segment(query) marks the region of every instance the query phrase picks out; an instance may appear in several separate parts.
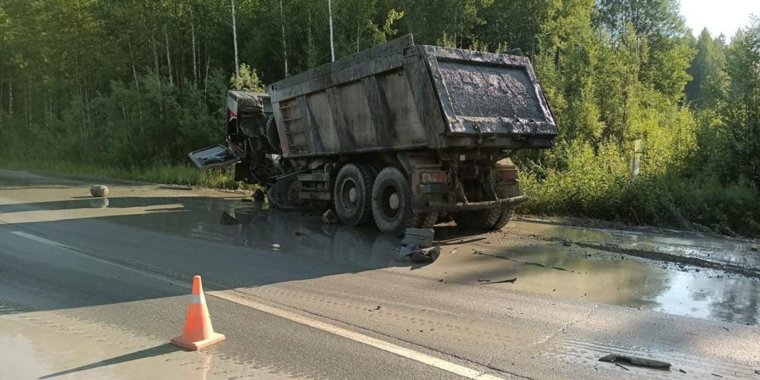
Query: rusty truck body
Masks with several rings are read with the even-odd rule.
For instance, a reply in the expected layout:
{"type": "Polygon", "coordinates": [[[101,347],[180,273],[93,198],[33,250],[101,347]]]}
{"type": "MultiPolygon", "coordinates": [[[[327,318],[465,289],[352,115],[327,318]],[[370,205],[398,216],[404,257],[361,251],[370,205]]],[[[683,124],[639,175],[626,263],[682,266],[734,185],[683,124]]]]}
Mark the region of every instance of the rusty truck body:
{"type": "Polygon", "coordinates": [[[270,203],[281,208],[298,208],[309,203],[333,209],[341,222],[350,225],[373,223],[384,233],[397,234],[408,226],[429,227],[443,219],[453,219],[461,226],[485,230],[501,228],[509,220],[513,207],[527,198],[520,191],[518,170],[509,158],[516,150],[551,148],[559,131],[528,57],[414,44],[411,34],[376,47],[271,84],[265,93],[229,92],[228,109],[227,144],[191,153],[190,158],[201,167],[212,167],[235,163],[237,179],[260,184],[268,189],[270,203]]]}

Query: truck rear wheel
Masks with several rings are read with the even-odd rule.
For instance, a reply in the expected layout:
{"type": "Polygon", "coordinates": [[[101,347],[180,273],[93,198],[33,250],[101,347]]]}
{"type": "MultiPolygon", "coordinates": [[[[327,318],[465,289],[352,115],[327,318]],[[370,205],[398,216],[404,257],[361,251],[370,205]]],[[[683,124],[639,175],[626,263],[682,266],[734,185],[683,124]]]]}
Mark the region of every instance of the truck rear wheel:
{"type": "Polygon", "coordinates": [[[511,217],[512,213],[512,207],[507,206],[503,206],[498,208],[483,210],[479,210],[459,212],[454,215],[454,219],[460,228],[472,230],[491,231],[499,230],[505,226],[511,217]]]}
{"type": "MultiPolygon", "coordinates": [[[[490,209],[469,211],[459,212],[454,215],[454,219],[460,228],[468,229],[490,231],[494,231],[502,229],[510,220],[513,213],[514,206],[510,205],[502,205],[501,207],[490,209]]],[[[497,187],[497,192],[500,198],[517,196],[521,194],[519,183],[497,187]]]]}
{"type": "Polygon", "coordinates": [[[344,224],[352,226],[368,223],[372,217],[372,210],[371,201],[373,186],[373,174],[369,168],[360,164],[346,164],[341,169],[336,177],[333,194],[336,213],[338,217],[344,224]]]}
{"type": "Polygon", "coordinates": [[[495,231],[500,230],[508,223],[511,218],[513,211],[513,207],[509,206],[503,206],[500,208],[489,210],[488,220],[491,225],[491,229],[495,231]]]}
{"type": "Polygon", "coordinates": [[[431,228],[437,223],[439,216],[439,212],[432,212],[428,213],[414,213],[410,218],[408,225],[409,227],[422,228],[431,228]]]}
{"type": "Polygon", "coordinates": [[[411,204],[411,189],[408,181],[403,173],[395,167],[386,167],[379,172],[375,180],[372,191],[372,211],[376,225],[381,232],[391,235],[398,235],[402,233],[407,226],[412,215],[411,204]]]}

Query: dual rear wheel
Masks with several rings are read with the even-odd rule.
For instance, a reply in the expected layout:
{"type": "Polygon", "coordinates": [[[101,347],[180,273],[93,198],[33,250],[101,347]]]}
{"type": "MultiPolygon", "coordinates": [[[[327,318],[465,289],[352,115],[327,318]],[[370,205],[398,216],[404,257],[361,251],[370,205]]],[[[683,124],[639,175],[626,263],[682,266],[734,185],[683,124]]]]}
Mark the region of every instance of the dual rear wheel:
{"type": "Polygon", "coordinates": [[[341,169],[336,177],[333,195],[336,213],[339,219],[345,224],[353,226],[367,223],[373,219],[378,229],[385,234],[398,235],[402,233],[406,227],[433,227],[438,217],[438,213],[420,214],[412,212],[412,194],[409,182],[403,172],[394,167],[386,167],[375,175],[371,167],[363,164],[346,164],[341,169]]]}

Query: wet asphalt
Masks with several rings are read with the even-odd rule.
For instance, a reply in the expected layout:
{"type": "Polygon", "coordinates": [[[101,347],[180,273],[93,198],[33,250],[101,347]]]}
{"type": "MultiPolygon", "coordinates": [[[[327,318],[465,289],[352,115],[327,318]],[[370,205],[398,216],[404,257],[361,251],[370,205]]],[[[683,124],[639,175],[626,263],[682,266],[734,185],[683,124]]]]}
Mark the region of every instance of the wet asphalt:
{"type": "MultiPolygon", "coordinates": [[[[36,358],[24,358],[53,374],[77,377],[143,378],[153,373],[169,373],[180,364],[198,369],[199,378],[291,377],[326,378],[456,378],[452,373],[213,296],[208,296],[214,327],[228,338],[202,355],[161,349],[149,351],[179,334],[187,302],[186,286],[193,274],[202,274],[207,291],[229,292],[499,377],[555,378],[664,377],[722,376],[747,377],[760,370],[759,285],[756,277],[680,263],[678,255],[756,268],[756,242],[679,234],[570,228],[532,221],[513,222],[500,234],[470,235],[450,225],[437,226],[436,233],[443,255],[431,265],[397,261],[396,239],[382,236],[371,230],[321,224],[319,216],[270,210],[264,205],[248,202],[243,194],[201,190],[170,190],[144,185],[111,185],[109,200],[88,197],[88,184],[20,172],[0,171],[0,338],[21,340],[36,348],[36,358]],[[113,347],[93,364],[114,357],[125,357],[106,366],[87,366],[75,345],[64,349],[28,332],[40,330],[26,317],[89,322],[84,336],[111,335],[113,340],[140,341],[128,347],[113,347]],[[669,372],[597,362],[609,352],[665,360],[674,364],[669,372]],[[621,254],[605,246],[656,252],[676,257],[668,262],[621,254]],[[154,363],[154,370],[101,372],[142,362],[154,363]],[[222,213],[233,217],[235,224],[222,224],[222,213]],[[51,360],[53,351],[69,359],[51,360]]],[[[106,344],[76,336],[90,347],[106,344]]]]}

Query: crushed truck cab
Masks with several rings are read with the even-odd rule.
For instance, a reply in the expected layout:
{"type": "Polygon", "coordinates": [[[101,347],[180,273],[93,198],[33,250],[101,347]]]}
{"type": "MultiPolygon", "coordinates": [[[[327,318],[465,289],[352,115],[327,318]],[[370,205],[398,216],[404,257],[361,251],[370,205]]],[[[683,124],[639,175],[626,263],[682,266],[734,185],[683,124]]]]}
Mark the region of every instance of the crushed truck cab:
{"type": "Polygon", "coordinates": [[[499,229],[508,221],[515,205],[527,199],[520,191],[518,170],[508,157],[520,149],[552,148],[558,129],[528,57],[489,53],[414,44],[412,35],[401,38],[288,78],[270,85],[266,94],[253,94],[231,91],[228,97],[227,155],[219,156],[219,149],[190,153],[195,163],[204,154],[236,165],[236,178],[267,186],[270,202],[284,208],[296,208],[310,202],[334,209],[342,222],[351,225],[374,223],[384,233],[396,234],[408,227],[428,227],[443,219],[455,219],[457,224],[476,229],[499,229]]]}

